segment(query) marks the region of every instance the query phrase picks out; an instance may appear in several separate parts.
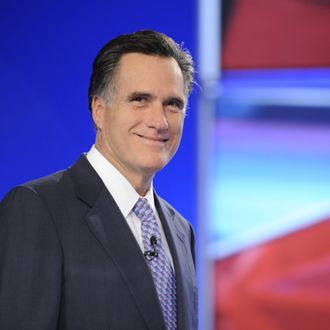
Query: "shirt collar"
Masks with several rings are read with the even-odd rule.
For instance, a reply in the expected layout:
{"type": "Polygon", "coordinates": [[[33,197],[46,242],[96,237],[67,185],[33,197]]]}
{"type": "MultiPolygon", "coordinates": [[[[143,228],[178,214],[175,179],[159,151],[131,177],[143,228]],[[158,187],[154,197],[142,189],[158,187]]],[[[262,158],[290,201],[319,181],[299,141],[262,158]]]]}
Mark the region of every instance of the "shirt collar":
{"type": "MultiPolygon", "coordinates": [[[[86,157],[87,159],[100,177],[104,183],[106,187],[114,199],[117,205],[125,218],[129,215],[137,201],[141,196],[137,192],[123,174],[114,167],[96,148],[94,144],[88,153],[87,153],[86,157]]],[[[144,196],[148,201],[152,209],[156,213],[154,201],[153,186],[152,182],[151,185],[146,195],[144,196]]]]}

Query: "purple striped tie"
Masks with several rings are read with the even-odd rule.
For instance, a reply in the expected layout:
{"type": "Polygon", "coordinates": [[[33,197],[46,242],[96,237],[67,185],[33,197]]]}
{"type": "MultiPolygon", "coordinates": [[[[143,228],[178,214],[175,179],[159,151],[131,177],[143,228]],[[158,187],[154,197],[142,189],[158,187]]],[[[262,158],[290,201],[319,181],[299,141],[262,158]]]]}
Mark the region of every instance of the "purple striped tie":
{"type": "Polygon", "coordinates": [[[170,262],[165,253],[162,241],[159,227],[154,214],[146,198],[139,198],[133,209],[133,211],[141,221],[141,228],[143,243],[145,251],[153,251],[157,250],[157,253],[151,257],[147,257],[147,262],[152,274],[157,291],[159,300],[161,305],[166,325],[168,330],[173,330],[177,329],[176,296],[176,285],[175,276],[170,262]],[[155,237],[156,246],[152,246],[152,241],[151,237],[155,237]]]}

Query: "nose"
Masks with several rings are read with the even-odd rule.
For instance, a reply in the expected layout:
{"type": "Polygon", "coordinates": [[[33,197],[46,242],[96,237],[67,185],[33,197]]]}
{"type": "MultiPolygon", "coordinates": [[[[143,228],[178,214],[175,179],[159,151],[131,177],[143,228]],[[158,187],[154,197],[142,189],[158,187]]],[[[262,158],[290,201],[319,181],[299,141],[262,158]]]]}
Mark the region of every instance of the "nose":
{"type": "Polygon", "coordinates": [[[150,107],[149,108],[148,112],[147,123],[148,127],[156,129],[158,131],[166,131],[168,128],[168,121],[167,114],[162,104],[157,103],[150,107]]]}

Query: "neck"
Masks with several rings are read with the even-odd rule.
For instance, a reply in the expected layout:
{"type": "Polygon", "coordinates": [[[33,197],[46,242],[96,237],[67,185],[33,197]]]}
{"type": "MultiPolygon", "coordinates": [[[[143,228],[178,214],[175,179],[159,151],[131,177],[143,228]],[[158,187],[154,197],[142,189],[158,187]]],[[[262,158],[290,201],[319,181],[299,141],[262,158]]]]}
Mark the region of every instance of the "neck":
{"type": "Polygon", "coordinates": [[[121,173],[129,182],[140,196],[145,196],[151,186],[152,181],[155,173],[154,172],[136,171],[130,170],[125,167],[119,162],[118,162],[106,152],[103,150],[102,145],[98,144],[96,140],[95,146],[98,151],[121,173]]]}
{"type": "Polygon", "coordinates": [[[142,180],[138,178],[137,180],[132,179],[131,181],[126,175],[126,177],[140,196],[145,196],[146,194],[149,190],[151,186],[152,177],[146,180],[147,179],[142,179],[142,180]]]}

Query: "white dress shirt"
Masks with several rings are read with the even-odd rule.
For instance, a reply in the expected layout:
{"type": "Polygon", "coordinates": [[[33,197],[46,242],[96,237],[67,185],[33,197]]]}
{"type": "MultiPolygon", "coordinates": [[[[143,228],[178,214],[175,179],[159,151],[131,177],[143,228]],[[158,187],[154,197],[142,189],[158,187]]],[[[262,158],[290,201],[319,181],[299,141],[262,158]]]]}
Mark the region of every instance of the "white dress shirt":
{"type": "MultiPolygon", "coordinates": [[[[86,158],[102,180],[115,201],[140,247],[142,252],[144,252],[141,230],[141,221],[132,210],[138,200],[141,197],[136,191],[126,178],[96,149],[94,144],[88,153],[87,152],[86,158]]],[[[151,185],[146,195],[142,197],[147,199],[154,213],[159,226],[164,249],[174,269],[173,262],[169,248],[159,216],[154,203],[153,184],[152,182],[151,185]]]]}

